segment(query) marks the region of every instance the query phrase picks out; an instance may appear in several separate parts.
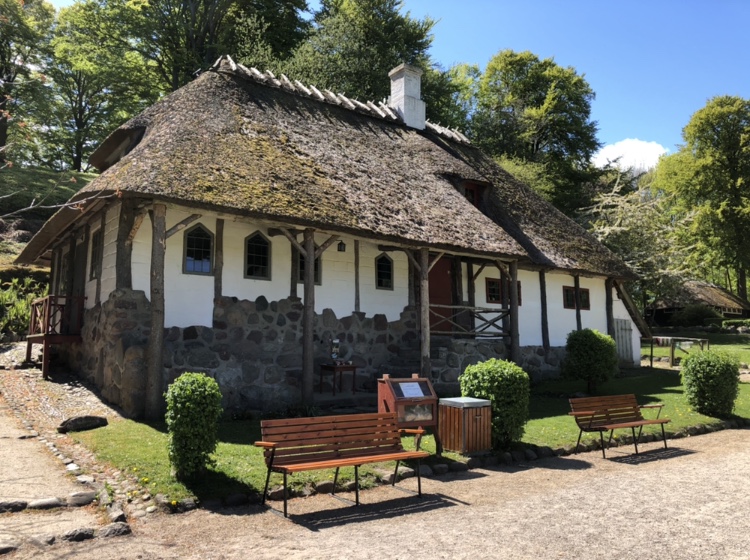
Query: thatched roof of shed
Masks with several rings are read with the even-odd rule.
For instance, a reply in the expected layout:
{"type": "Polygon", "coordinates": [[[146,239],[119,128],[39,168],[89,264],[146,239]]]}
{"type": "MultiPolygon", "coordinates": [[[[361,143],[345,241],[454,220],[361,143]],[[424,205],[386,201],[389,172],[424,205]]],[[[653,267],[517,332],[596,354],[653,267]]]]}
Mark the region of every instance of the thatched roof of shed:
{"type": "Polygon", "coordinates": [[[750,303],[720,286],[706,282],[697,280],[689,280],[684,283],[681,290],[677,294],[670,298],[661,300],[655,303],[653,307],[657,309],[680,308],[690,305],[697,304],[702,304],[721,309],[750,310],[750,303]]]}
{"type": "MultiPolygon", "coordinates": [[[[513,258],[543,267],[626,278],[633,275],[623,263],[584,230],[507,173],[456,132],[432,125],[421,131],[404,126],[396,114],[383,105],[366,104],[245,69],[227,58],[186,86],[169,95],[115,131],[92,156],[92,163],[107,170],[75,196],[85,198],[97,193],[152,197],[296,225],[371,238],[382,242],[497,258],[513,258]],[[487,184],[486,215],[471,205],[455,187],[457,179],[487,184]]],[[[21,254],[19,262],[33,262],[40,257],[65,221],[70,220],[70,211],[63,211],[51,219],[21,254]]]]}

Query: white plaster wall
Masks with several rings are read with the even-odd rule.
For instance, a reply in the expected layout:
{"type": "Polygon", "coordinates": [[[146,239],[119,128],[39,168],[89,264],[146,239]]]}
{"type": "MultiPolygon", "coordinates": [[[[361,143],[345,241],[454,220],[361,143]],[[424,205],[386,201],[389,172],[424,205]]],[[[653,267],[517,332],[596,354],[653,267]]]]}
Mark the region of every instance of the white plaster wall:
{"type": "MultiPolygon", "coordinates": [[[[223,295],[252,300],[263,294],[270,302],[289,297],[291,270],[291,244],[282,236],[268,237],[268,223],[225,219],[224,242],[223,295]],[[262,232],[271,241],[271,281],[244,278],[244,239],[256,231],[262,232]]],[[[165,325],[184,327],[194,325],[212,325],[214,277],[183,273],[183,255],[184,231],[200,223],[215,236],[216,214],[204,213],[201,218],[168,239],[165,257],[165,325]]],[[[394,266],[394,290],[379,290],[375,288],[375,258],[380,254],[376,244],[360,240],[360,310],[370,315],[383,312],[389,320],[396,320],[408,302],[408,258],[401,252],[390,253],[394,266]]],[[[318,313],[330,307],[338,317],[349,316],[354,310],[354,239],[344,237],[346,252],[338,252],[336,240],[322,255],[322,284],[315,287],[315,308],[318,313]]],[[[132,259],[133,289],[144,290],[148,298],[150,287],[151,221],[145,218],[134,240],[132,259]]],[[[166,219],[168,229],[195,212],[183,207],[168,207],[166,219]]],[[[319,246],[331,236],[316,233],[315,241],[319,246]]],[[[303,283],[298,283],[298,297],[303,298],[303,283]]]]}
{"type": "MultiPolygon", "coordinates": [[[[109,299],[109,294],[113,292],[117,285],[117,273],[115,268],[115,264],[117,259],[117,227],[120,220],[120,210],[121,204],[118,202],[107,209],[107,216],[104,223],[104,249],[102,253],[102,280],[101,295],[102,301],[109,299]]],[[[86,307],[89,308],[96,305],[96,282],[89,282],[86,286],[86,307]],[[93,284],[93,292],[90,292],[91,286],[88,284],[93,284]]],[[[88,261],[86,271],[88,275],[88,270],[91,265],[91,250],[89,249],[88,261]]]]}
{"type": "MultiPolygon", "coordinates": [[[[550,346],[565,346],[567,334],[577,328],[575,309],[565,309],[563,303],[563,286],[574,286],[574,278],[568,274],[546,273],[548,319],[550,342],[550,346]]],[[[590,289],[591,310],[581,310],[582,328],[593,328],[602,329],[593,325],[598,321],[591,316],[601,314],[604,326],[603,332],[606,332],[606,312],[604,302],[599,309],[596,303],[598,299],[591,286],[596,282],[588,282],[589,279],[581,278],[581,287],[590,289]]],[[[604,299],[603,291],[604,280],[601,278],[602,303],[604,299]]]]}
{"type": "MultiPolygon", "coordinates": [[[[291,266],[291,244],[284,236],[269,237],[267,225],[256,222],[245,222],[226,219],[224,227],[224,264],[222,276],[222,289],[223,295],[252,301],[262,295],[269,301],[275,301],[288,297],[290,290],[291,266]],[[271,245],[271,276],[270,280],[244,278],[245,266],[245,239],[256,232],[260,232],[267,238],[271,245]]],[[[210,292],[213,298],[213,285],[210,292]]]]}
{"type": "MultiPolygon", "coordinates": [[[[213,298],[214,275],[183,274],[183,251],[184,231],[200,223],[207,230],[215,234],[216,216],[204,212],[202,217],[168,239],[166,244],[164,281],[165,285],[165,327],[177,326],[184,327],[194,325],[211,326],[213,321],[213,298]]],[[[147,215],[138,231],[133,242],[132,265],[133,289],[142,290],[150,297],[150,270],[152,227],[151,221],[147,215]]],[[[191,211],[169,207],[166,216],[166,225],[168,229],[191,215],[191,211]]]]}
{"type": "MultiPolygon", "coordinates": [[[[398,320],[404,308],[408,303],[408,259],[402,251],[387,252],[393,263],[393,270],[394,286],[392,290],[376,289],[376,274],[375,259],[382,254],[374,243],[360,240],[360,309],[369,316],[376,314],[385,314],[389,321],[398,320]]],[[[353,262],[353,243],[346,239],[347,249],[346,254],[350,254],[353,262]]],[[[354,309],[354,297],[352,293],[351,307],[350,311],[354,309]]]]}

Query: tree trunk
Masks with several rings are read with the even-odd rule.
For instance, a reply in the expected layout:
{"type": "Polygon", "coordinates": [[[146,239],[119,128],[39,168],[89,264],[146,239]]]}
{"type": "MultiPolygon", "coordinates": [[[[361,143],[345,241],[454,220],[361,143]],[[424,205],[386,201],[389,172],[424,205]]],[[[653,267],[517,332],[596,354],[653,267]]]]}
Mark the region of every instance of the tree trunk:
{"type": "Polygon", "coordinates": [[[741,299],[747,300],[747,289],[746,272],[744,268],[739,268],[737,271],[737,287],[738,295],[741,299]]]}

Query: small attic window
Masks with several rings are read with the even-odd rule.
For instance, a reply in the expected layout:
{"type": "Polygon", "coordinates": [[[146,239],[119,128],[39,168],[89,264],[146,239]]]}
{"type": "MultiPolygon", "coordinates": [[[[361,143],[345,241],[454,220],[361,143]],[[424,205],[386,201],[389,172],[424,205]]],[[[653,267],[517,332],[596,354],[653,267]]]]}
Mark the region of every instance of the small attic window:
{"type": "Polygon", "coordinates": [[[458,189],[471,204],[476,207],[481,209],[484,196],[485,186],[474,182],[463,181],[458,189]]]}

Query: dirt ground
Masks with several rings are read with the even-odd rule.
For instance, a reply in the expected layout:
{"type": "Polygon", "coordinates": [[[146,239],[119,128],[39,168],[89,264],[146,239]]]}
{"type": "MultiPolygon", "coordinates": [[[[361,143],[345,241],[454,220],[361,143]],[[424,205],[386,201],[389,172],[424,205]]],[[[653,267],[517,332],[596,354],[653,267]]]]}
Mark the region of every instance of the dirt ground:
{"type": "MultiPolygon", "coordinates": [[[[129,520],[134,533],[129,536],[44,546],[25,545],[5,557],[11,559],[176,559],[197,560],[261,558],[266,559],[475,558],[546,559],[733,559],[748,558],[750,518],[750,429],[735,429],[671,441],[666,451],[659,442],[644,444],[638,457],[627,447],[612,448],[605,461],[599,451],[491,469],[479,469],[424,479],[422,499],[387,486],[361,492],[362,507],[357,508],[325,495],[290,500],[290,519],[257,505],[211,510],[202,509],[178,515],[156,514],[129,520]]],[[[6,485],[15,483],[7,473],[27,471],[29,452],[33,460],[49,454],[43,445],[8,448],[11,438],[0,437],[0,455],[5,465],[0,473],[0,497],[10,495],[6,485]]],[[[59,474],[69,483],[62,464],[54,461],[43,468],[49,479],[30,480],[27,488],[46,492],[59,474]]],[[[15,530],[16,525],[37,523],[36,519],[24,513],[0,515],[0,534],[15,530]]],[[[0,372],[0,390],[17,393],[20,389],[12,372],[0,372]]],[[[399,484],[415,491],[416,479],[409,479],[399,484]]],[[[24,409],[33,416],[32,392],[24,409]]],[[[19,420],[7,415],[0,420],[4,426],[19,420]]],[[[32,375],[25,383],[39,383],[32,375]]]]}

